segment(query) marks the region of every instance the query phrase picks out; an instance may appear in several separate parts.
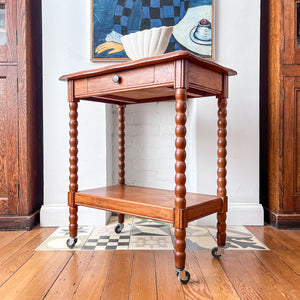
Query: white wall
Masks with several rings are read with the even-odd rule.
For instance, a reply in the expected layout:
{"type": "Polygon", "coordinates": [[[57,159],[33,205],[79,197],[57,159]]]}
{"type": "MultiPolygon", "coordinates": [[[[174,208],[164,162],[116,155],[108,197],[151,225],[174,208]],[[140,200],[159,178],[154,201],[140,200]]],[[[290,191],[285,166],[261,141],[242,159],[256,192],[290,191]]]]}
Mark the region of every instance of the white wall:
{"type": "MultiPolygon", "coordinates": [[[[90,62],[89,54],[90,32],[90,1],[84,0],[42,0],[43,17],[43,89],[44,100],[43,104],[44,116],[44,204],[41,210],[41,226],[68,225],[67,193],[69,181],[68,177],[69,159],[69,134],[67,92],[67,83],[57,80],[61,75],[86,69],[99,67],[99,65],[90,62]]],[[[106,110],[105,106],[88,102],[80,102],[79,107],[79,189],[84,189],[99,186],[104,186],[111,180],[111,176],[107,176],[106,169],[107,163],[105,147],[107,137],[106,110]]],[[[79,207],[79,224],[105,224],[105,213],[101,211],[79,207]]]]}
{"type": "MultiPolygon", "coordinates": [[[[215,1],[215,25],[216,36],[215,61],[227,67],[237,70],[238,75],[229,79],[228,122],[228,139],[227,188],[229,200],[228,224],[244,224],[263,225],[263,210],[259,202],[259,79],[260,1],[225,0],[227,1],[215,1]]],[[[125,120],[126,149],[126,183],[129,184],[170,189],[174,189],[174,139],[175,114],[174,102],[154,103],[139,106],[127,106],[125,120]]],[[[216,194],[216,182],[217,156],[216,151],[217,129],[217,107],[215,98],[204,98],[188,100],[187,121],[187,191],[211,194],[216,194]]],[[[215,215],[198,220],[198,224],[215,224],[215,215]]],[[[113,169],[117,171],[117,147],[114,147],[113,162],[113,169]]],[[[114,122],[113,145],[117,145],[117,121],[114,122]]],[[[113,120],[117,120],[117,113],[115,109],[113,120]]],[[[117,181],[117,172],[114,172],[114,181],[117,181]]]]}
{"type": "MultiPolygon", "coordinates": [[[[237,70],[238,75],[229,80],[228,123],[228,189],[229,203],[228,224],[263,225],[263,212],[259,200],[259,46],[260,0],[249,1],[231,0],[221,1],[215,0],[216,37],[215,60],[223,65],[237,70]]],[[[67,224],[68,156],[68,121],[67,90],[66,83],[57,81],[59,76],[75,71],[103,66],[105,63],[93,63],[89,62],[90,22],[90,1],[82,0],[43,0],[43,48],[44,70],[44,170],[45,198],[41,213],[41,226],[67,224]]],[[[126,183],[131,184],[172,189],[174,185],[174,123],[175,111],[173,102],[130,106],[126,110],[126,183]]],[[[80,103],[79,154],[79,189],[103,185],[117,181],[117,171],[112,176],[111,171],[117,169],[117,114],[115,108],[112,112],[103,105],[88,103],[80,103]],[[111,134],[113,138],[113,153],[105,151],[105,141],[111,150],[111,134]]],[[[187,191],[195,192],[216,193],[216,101],[212,98],[190,100],[188,104],[187,167],[187,191]]],[[[84,224],[105,223],[105,214],[94,209],[88,213],[80,207],[79,223],[84,224]]],[[[215,215],[199,221],[208,224],[215,224],[215,215]]]]}

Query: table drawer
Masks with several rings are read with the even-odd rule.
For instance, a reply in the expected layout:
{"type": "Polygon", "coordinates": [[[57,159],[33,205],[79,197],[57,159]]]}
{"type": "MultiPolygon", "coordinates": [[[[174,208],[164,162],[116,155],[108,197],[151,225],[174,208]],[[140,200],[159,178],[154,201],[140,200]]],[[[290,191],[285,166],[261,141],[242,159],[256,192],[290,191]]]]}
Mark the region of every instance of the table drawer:
{"type": "Polygon", "coordinates": [[[150,66],[137,71],[136,69],[107,74],[97,76],[85,79],[85,81],[80,79],[75,81],[75,97],[88,94],[99,93],[108,93],[111,91],[116,91],[126,89],[133,87],[143,86],[146,84],[150,84],[154,83],[155,75],[155,70],[154,66],[150,66]]]}

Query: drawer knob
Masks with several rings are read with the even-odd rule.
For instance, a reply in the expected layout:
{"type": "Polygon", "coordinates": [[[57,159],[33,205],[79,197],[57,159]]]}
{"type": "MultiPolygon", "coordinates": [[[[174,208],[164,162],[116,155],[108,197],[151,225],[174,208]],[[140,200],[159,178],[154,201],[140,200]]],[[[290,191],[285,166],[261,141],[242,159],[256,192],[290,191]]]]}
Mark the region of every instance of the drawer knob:
{"type": "Polygon", "coordinates": [[[120,83],[120,79],[121,79],[118,75],[114,75],[112,79],[114,83],[120,83]]]}

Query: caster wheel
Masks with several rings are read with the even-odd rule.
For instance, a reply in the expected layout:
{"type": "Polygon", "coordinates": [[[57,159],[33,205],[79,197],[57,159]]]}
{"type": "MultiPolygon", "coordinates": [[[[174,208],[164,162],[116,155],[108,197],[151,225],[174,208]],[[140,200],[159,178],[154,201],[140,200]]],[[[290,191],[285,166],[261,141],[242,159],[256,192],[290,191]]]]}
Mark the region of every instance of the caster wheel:
{"type": "Polygon", "coordinates": [[[75,245],[77,242],[77,237],[73,238],[71,237],[67,239],[66,243],[68,247],[68,248],[73,249],[75,245]]]}
{"type": "Polygon", "coordinates": [[[190,278],[190,274],[189,272],[184,270],[180,271],[176,270],[175,272],[177,277],[178,277],[178,279],[181,283],[185,285],[186,284],[189,282],[190,278]]]}
{"type": "Polygon", "coordinates": [[[114,230],[115,230],[115,233],[119,234],[119,232],[120,234],[123,228],[124,228],[124,224],[122,223],[118,223],[120,224],[117,224],[114,230]]]}
{"type": "Polygon", "coordinates": [[[222,248],[216,247],[212,249],[211,252],[211,253],[213,257],[218,259],[219,258],[221,257],[224,251],[224,249],[222,248]]]}

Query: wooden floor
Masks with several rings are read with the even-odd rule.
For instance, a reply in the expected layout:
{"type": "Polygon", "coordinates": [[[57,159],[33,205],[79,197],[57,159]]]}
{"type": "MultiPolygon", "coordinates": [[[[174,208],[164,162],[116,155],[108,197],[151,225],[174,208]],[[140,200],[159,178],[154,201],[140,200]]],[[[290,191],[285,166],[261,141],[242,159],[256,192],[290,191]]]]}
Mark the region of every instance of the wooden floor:
{"type": "Polygon", "coordinates": [[[229,299],[300,299],[300,230],[276,230],[269,226],[261,227],[248,227],[248,229],[271,249],[271,251],[241,251],[227,250],[220,260],[212,258],[210,251],[188,251],[186,268],[191,274],[191,282],[183,287],[175,277],[173,251],[62,251],[53,252],[47,251],[33,251],[41,242],[55,230],[55,228],[37,228],[31,231],[5,232],[0,232],[0,299],[95,299],[121,300],[126,299],[229,299]]]}

